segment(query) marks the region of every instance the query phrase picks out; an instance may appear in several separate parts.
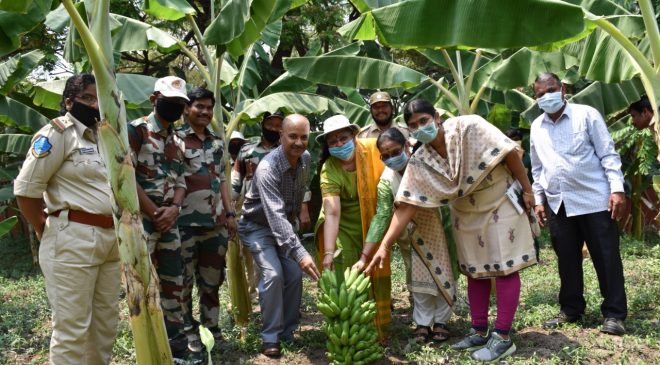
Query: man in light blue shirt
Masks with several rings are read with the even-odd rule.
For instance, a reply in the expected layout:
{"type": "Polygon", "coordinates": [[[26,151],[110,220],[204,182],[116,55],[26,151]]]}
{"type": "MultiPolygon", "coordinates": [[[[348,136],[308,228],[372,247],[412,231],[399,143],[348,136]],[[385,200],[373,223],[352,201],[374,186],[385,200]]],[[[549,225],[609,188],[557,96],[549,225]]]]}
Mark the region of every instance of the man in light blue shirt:
{"type": "Polygon", "coordinates": [[[534,91],[539,107],[545,112],[533,122],[530,132],[530,148],[535,199],[535,211],[541,224],[549,223],[552,245],[558,257],[558,268],[561,284],[559,295],[560,312],[559,316],[545,322],[544,327],[553,328],[563,323],[577,321],[584,313],[586,303],[583,294],[583,281],[581,248],[586,241],[598,278],[603,299],[601,310],[605,320],[600,331],[615,335],[622,335],[626,332],[623,323],[627,314],[627,307],[622,264],[619,248],[619,233],[616,221],[622,218],[625,201],[620,159],[600,112],[590,106],[567,103],[564,96],[566,90],[557,76],[551,73],[544,73],[537,78],[534,84],[534,91]]]}

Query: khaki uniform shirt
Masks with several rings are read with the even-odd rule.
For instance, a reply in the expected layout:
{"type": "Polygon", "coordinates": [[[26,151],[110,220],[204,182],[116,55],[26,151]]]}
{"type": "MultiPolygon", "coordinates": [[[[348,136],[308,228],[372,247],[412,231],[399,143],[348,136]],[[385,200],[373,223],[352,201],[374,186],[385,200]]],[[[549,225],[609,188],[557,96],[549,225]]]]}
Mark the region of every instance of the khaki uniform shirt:
{"type": "Polygon", "coordinates": [[[135,165],[136,181],[143,189],[148,197],[157,205],[168,205],[172,202],[175,188],[186,188],[183,163],[185,147],[184,143],[173,130],[171,125],[166,130],[156,118],[153,112],[149,116],[131,121],[128,126],[128,135],[130,146],[133,152],[132,157],[135,165]]]}
{"type": "Polygon", "coordinates": [[[39,130],[33,137],[32,144],[18,176],[14,183],[14,195],[31,198],[44,198],[46,205],[47,214],[63,209],[77,210],[95,214],[112,215],[111,198],[111,190],[107,179],[106,166],[99,153],[95,132],[75,119],[71,114],[67,113],[65,116],[59,117],[39,130]]]}
{"type": "Polygon", "coordinates": [[[184,165],[184,174],[187,190],[186,195],[178,221],[179,226],[213,227],[219,222],[223,209],[220,187],[221,183],[225,181],[225,168],[222,159],[224,148],[224,144],[221,138],[217,136],[207,128],[205,132],[205,139],[201,140],[189,124],[184,124],[177,132],[178,136],[185,142],[184,165]]]}
{"type": "MultiPolygon", "coordinates": [[[[372,123],[366,126],[361,129],[357,136],[361,139],[368,138],[378,138],[382,132],[390,127],[382,129],[376,124],[372,120],[372,123]]],[[[401,131],[405,138],[408,139],[410,134],[408,128],[406,126],[392,122],[392,126],[397,128],[400,132],[401,131]]]]}

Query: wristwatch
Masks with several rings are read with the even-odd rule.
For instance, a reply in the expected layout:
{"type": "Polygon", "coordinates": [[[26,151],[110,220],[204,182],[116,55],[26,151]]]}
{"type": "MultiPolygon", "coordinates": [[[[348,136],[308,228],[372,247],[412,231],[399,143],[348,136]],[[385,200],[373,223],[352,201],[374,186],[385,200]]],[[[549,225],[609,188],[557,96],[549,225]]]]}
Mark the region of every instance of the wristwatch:
{"type": "Polygon", "coordinates": [[[177,207],[178,209],[178,213],[180,214],[182,209],[182,205],[181,204],[173,203],[172,205],[177,207]]]}
{"type": "Polygon", "coordinates": [[[228,212],[225,214],[226,218],[232,217],[234,218],[236,217],[236,213],[234,212],[228,212]]]}

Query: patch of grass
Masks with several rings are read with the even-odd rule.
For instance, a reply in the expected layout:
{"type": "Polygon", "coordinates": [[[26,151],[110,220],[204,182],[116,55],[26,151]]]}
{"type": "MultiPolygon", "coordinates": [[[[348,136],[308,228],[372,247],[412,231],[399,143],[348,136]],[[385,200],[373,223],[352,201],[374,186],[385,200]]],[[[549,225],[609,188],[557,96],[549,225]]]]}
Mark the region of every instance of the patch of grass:
{"type": "MultiPolygon", "coordinates": [[[[555,256],[546,233],[542,238],[541,251],[541,263],[522,272],[521,303],[517,313],[512,336],[518,348],[514,356],[506,360],[506,364],[591,364],[610,363],[633,364],[659,364],[660,344],[657,339],[660,335],[660,240],[637,241],[625,236],[620,240],[625,273],[629,315],[625,323],[628,333],[622,337],[607,336],[598,331],[602,321],[600,310],[601,299],[596,274],[589,258],[584,261],[585,296],[588,304],[584,319],[581,323],[568,325],[552,332],[541,328],[542,322],[559,312],[557,297],[559,286],[555,256]]],[[[0,364],[43,364],[47,362],[50,333],[50,312],[45,293],[43,278],[38,269],[32,267],[28,243],[22,240],[1,240],[0,245],[0,356],[0,364]]],[[[415,364],[477,364],[468,353],[452,351],[448,344],[458,341],[470,328],[470,320],[465,299],[465,277],[460,277],[459,300],[449,324],[452,337],[446,344],[409,345],[408,340],[413,326],[405,283],[404,265],[397,248],[393,252],[392,294],[394,306],[391,343],[386,352],[386,358],[376,364],[410,363],[415,364]]],[[[227,310],[230,302],[226,286],[221,287],[221,305],[220,324],[225,340],[214,348],[212,359],[215,364],[267,364],[276,363],[259,354],[261,343],[259,334],[261,323],[260,313],[255,311],[241,341],[241,330],[235,326],[232,316],[227,310]]],[[[301,308],[302,330],[298,331],[294,345],[284,346],[281,364],[327,364],[325,357],[325,336],[319,327],[324,319],[316,309],[317,285],[306,277],[304,281],[303,298],[301,308]]],[[[136,364],[126,305],[123,299],[120,303],[120,322],[113,352],[113,364],[121,365],[136,364]]],[[[496,307],[493,299],[491,310],[491,324],[494,320],[496,307]]],[[[307,244],[310,251],[314,252],[313,245],[307,244]]]]}

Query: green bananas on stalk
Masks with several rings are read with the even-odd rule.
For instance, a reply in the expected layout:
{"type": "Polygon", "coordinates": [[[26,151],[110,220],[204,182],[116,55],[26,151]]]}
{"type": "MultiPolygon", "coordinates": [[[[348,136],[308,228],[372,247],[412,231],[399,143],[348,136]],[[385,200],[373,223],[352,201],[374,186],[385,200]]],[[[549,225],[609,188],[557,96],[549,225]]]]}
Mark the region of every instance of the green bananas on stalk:
{"type": "Polygon", "coordinates": [[[376,303],[368,297],[371,284],[369,277],[358,271],[347,267],[344,273],[344,281],[338,286],[335,272],[325,269],[318,283],[321,290],[317,307],[326,317],[326,322],[322,327],[328,337],[326,354],[332,365],[365,365],[382,358],[382,348],[378,342],[378,333],[373,321],[376,314],[376,303]]]}

